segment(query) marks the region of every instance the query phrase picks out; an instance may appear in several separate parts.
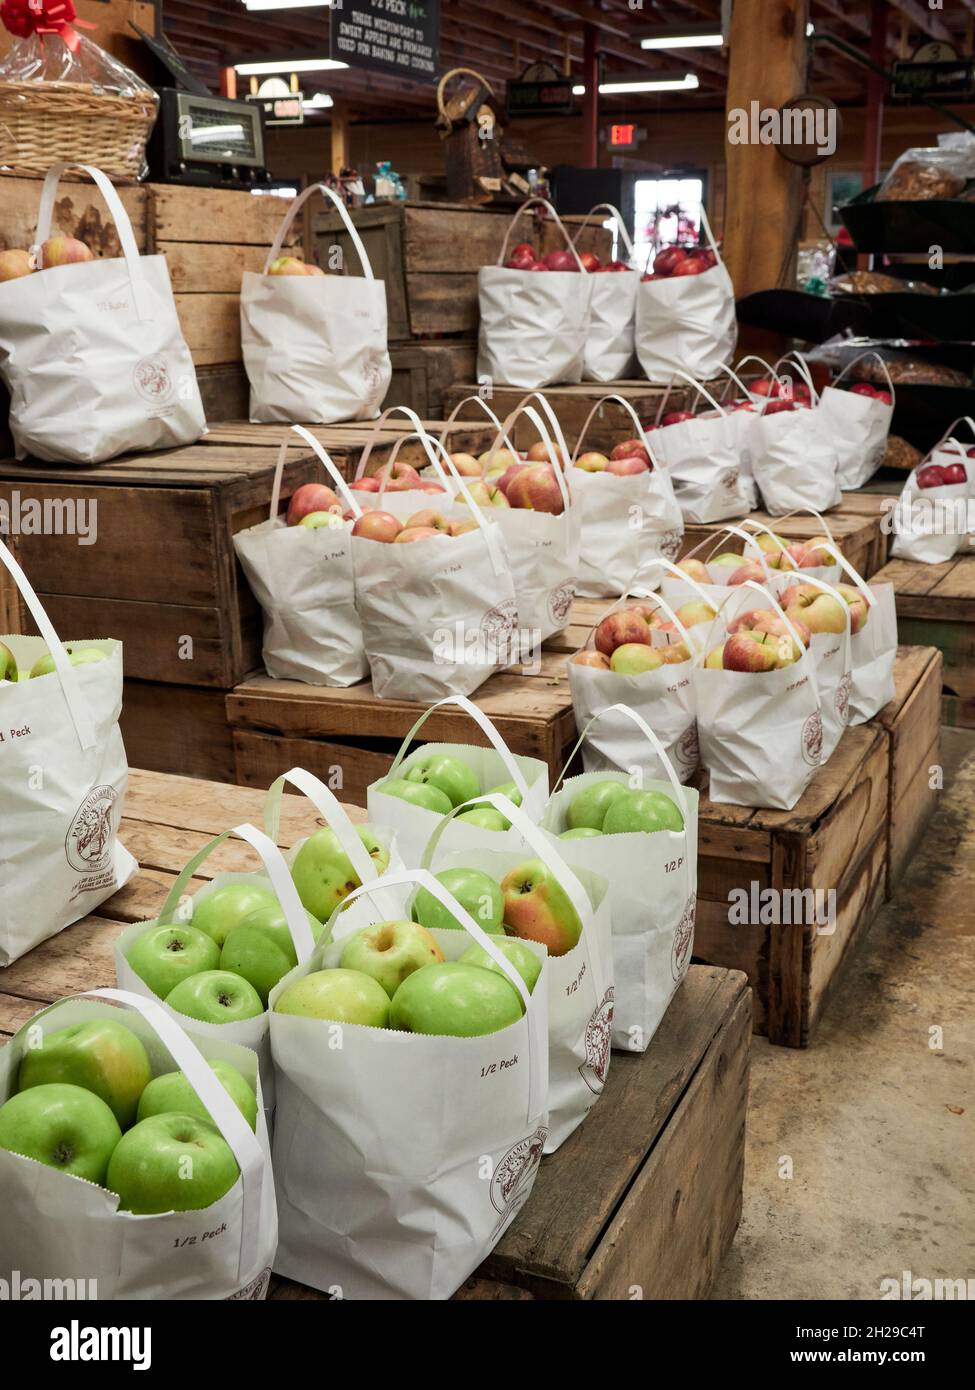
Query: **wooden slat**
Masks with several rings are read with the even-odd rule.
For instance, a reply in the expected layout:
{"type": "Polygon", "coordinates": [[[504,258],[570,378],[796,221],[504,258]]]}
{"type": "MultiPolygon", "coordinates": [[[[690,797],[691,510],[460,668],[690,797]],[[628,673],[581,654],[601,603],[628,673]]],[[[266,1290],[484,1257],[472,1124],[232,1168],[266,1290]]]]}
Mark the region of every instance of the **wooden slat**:
{"type": "Polygon", "coordinates": [[[201,365],[237,362],[242,360],[239,294],[178,294],[174,296],[182,330],[195,363],[201,365]]]}
{"type": "MultiPolygon", "coordinates": [[[[882,904],[886,889],[888,845],[886,834],[882,831],[861,861],[858,871],[847,883],[838,906],[835,930],[828,934],[811,931],[808,936],[809,953],[808,986],[804,994],[802,1024],[798,1045],[807,1046],[843,970],[882,904]]],[[[778,1040],[770,1026],[770,1041],[778,1040]]]]}
{"type": "MultiPolygon", "coordinates": [[[[172,185],[149,185],[153,246],[168,242],[215,243],[222,245],[253,245],[268,247],[273,243],[292,200],[273,196],[256,197],[248,192],[183,187],[172,185]]],[[[287,245],[294,245],[301,237],[301,219],[298,218],[287,239],[287,245]]]]}
{"type": "Polygon", "coordinates": [[[234,728],[233,739],[237,782],[246,787],[267,788],[283,772],[294,766],[300,766],[313,773],[341,794],[343,800],[357,807],[366,807],[368,786],[388,776],[394,757],[393,747],[383,751],[337,744],[324,740],[291,738],[234,728]],[[342,782],[340,788],[334,785],[337,778],[342,782]]]}
{"type": "MultiPolygon", "coordinates": [[[[59,232],[83,240],[97,257],[120,257],[121,248],[114,222],[99,192],[90,180],[79,181],[62,180],[55,203],[52,225],[59,232]]],[[[3,202],[3,216],[0,228],[0,249],[26,249],[34,242],[37,227],[41,180],[4,177],[0,183],[0,196],[3,202]]],[[[136,243],[140,251],[146,251],[148,242],[147,222],[148,190],[143,186],[118,186],[117,191],[132,223],[136,243]]]]}
{"type": "Polygon", "coordinates": [[[241,294],[242,274],[247,271],[258,273],[263,272],[267,251],[267,247],[168,241],[158,243],[157,250],[166,256],[174,293],[241,294]]]}
{"type": "Polygon", "coordinates": [[[120,725],[130,765],[166,772],[176,769],[190,777],[233,782],[235,769],[232,735],[227,720],[224,691],[162,684],[126,679],[120,725]]]}

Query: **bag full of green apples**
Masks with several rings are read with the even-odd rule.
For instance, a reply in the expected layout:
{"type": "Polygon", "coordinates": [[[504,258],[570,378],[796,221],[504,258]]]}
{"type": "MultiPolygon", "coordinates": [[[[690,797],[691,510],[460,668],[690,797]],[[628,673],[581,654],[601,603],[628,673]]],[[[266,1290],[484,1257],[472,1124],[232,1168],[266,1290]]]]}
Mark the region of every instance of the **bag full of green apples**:
{"type": "Polygon", "coordinates": [[[490,933],[430,873],[411,869],[383,877],[382,894],[396,893],[400,909],[393,918],[370,884],[349,895],[310,961],[290,973],[271,993],[271,1043],[279,1090],[273,1151],[280,1229],[276,1272],[343,1299],[447,1300],[489,1254],[531,1193],[547,1134],[549,968],[544,949],[532,942],[508,941],[490,933]],[[440,919],[429,929],[410,918],[413,897],[436,906],[440,919]]]}
{"type": "Polygon", "coordinates": [[[87,1301],[264,1299],[277,1246],[275,1195],[258,1066],[254,1053],[225,1041],[189,1037],[160,1005],[123,990],[105,989],[66,998],[35,1014],[0,1052],[0,1280],[18,1283],[23,1298],[73,1297],[87,1301]]]}
{"type": "MultiPolygon", "coordinates": [[[[555,1152],[585,1118],[602,1093],[609,1067],[614,993],[612,922],[607,880],[584,865],[570,844],[558,845],[503,794],[484,798],[509,820],[521,843],[501,849],[442,850],[441,841],[450,822],[446,817],[434,834],[424,854],[423,867],[434,867],[438,878],[489,932],[546,946],[549,958],[549,1135],[544,1152],[555,1152]]],[[[428,906],[420,900],[414,909],[421,923],[429,922],[428,906]]]]}
{"type": "Polygon", "coordinates": [[[0,823],[0,966],[9,965],[39,943],[91,913],[127,882],[139,867],[117,838],[129,773],[119,726],[123,680],[121,643],[109,640],[86,640],[62,644],[34,590],[11,553],[0,540],[0,562],[9,571],[41,636],[0,636],[0,797],[4,809],[0,823]]]}
{"type": "MultiPolygon", "coordinates": [[[[632,726],[635,737],[650,745],[653,764],[664,768],[663,780],[645,775],[647,756],[636,749],[630,771],[590,772],[564,779],[553,793],[541,825],[562,850],[570,841],[574,860],[606,880],[611,917],[615,984],[612,1045],[619,1050],[645,1052],[690,965],[696,913],[699,793],[682,785],[666,748],[640,713],[618,704],[595,715],[590,724],[606,722],[606,715],[632,726]]],[[[591,734],[587,725],[581,738],[591,734]]]]}
{"type": "Polygon", "coordinates": [[[399,851],[410,865],[418,863],[428,842],[445,815],[467,803],[472,802],[445,826],[445,848],[504,847],[511,824],[495,807],[477,803],[481,793],[500,792],[522,807],[531,820],[539,821],[549,795],[548,765],[537,758],[513,755],[492,722],[475,704],[463,697],[449,697],[436,703],[420,717],[405,739],[386,778],[370,785],[366,793],[370,821],[394,830],[399,851]],[[446,704],[462,708],[482,731],[491,747],[464,744],[430,743],[409,751],[415,737],[446,704]]]}

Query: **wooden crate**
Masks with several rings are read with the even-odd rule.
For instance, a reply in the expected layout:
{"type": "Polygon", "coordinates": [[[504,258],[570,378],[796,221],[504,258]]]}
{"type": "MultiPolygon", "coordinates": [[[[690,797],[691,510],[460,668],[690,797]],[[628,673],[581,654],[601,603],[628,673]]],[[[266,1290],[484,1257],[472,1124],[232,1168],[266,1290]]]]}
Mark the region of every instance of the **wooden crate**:
{"type": "MultiPolygon", "coordinates": [[[[289,767],[299,763],[342,790],[343,799],[364,807],[367,785],[387,775],[400,743],[427,706],[409,702],[377,699],[369,681],[342,691],[260,676],[241,683],[227,698],[227,712],[236,751],[236,781],[245,786],[266,787],[289,767]]],[[[559,775],[577,737],[563,655],[544,652],[537,675],[501,674],[492,677],[472,698],[494,723],[513,753],[537,757],[547,764],[553,780],[559,775]]],[[[461,742],[487,746],[487,739],[461,710],[444,706],[425,723],[419,742],[461,742]]]]}
{"type": "Polygon", "coordinates": [[[895,591],[900,639],[904,644],[934,646],[943,653],[944,720],[950,725],[975,728],[975,555],[967,554],[935,566],[899,559],[891,560],[874,579],[892,584],[895,591]]]}
{"type": "MultiPolygon", "coordinates": [[[[232,783],[235,779],[236,759],[232,732],[227,721],[226,704],[227,691],[125,678],[120,725],[129,765],[160,773],[178,773],[186,777],[232,783]]],[[[128,665],[128,648],[124,653],[128,665]]]]}
{"type": "Polygon", "coordinates": [[[932,771],[940,765],[942,661],[941,653],[933,647],[899,647],[895,670],[895,698],[881,711],[873,722],[885,730],[889,738],[888,897],[909,866],[913,850],[934,810],[939,791],[932,783],[932,771]]]}
{"type": "Polygon", "coordinates": [[[755,992],[755,1028],[775,1044],[807,1047],[838,975],[884,899],[887,882],[890,749],[887,732],[874,724],[847,730],[829,762],[815,773],[805,794],[791,812],[717,805],[704,793],[700,802],[698,911],[694,950],[695,959],[746,972],[755,992]],[[821,930],[815,925],[765,925],[749,909],[747,925],[730,921],[731,893],[752,890],[759,894],[765,890],[835,890],[835,923],[821,930]]]}
{"type": "Polygon", "coordinates": [[[458,341],[411,342],[389,345],[393,375],[383,408],[396,405],[408,405],[424,419],[443,419],[447,413],[444,409],[445,395],[456,383],[472,379],[476,372],[476,342],[467,339],[458,341]]]}
{"type": "MultiPolygon", "coordinates": [[[[385,282],[388,312],[388,334],[391,342],[427,336],[476,336],[479,325],[477,274],[481,266],[496,263],[512,213],[460,204],[404,202],[357,209],[350,214],[362,240],[376,278],[385,282]]],[[[328,266],[330,250],[338,244],[351,273],[359,274],[358,257],[338,213],[313,209],[310,222],[311,236],[320,265],[328,266]]],[[[594,249],[605,258],[611,250],[611,235],[596,225],[584,234],[580,249],[594,249]]],[[[542,250],[558,249],[561,239],[553,225],[546,228],[542,250]]],[[[530,218],[515,236],[517,241],[532,240],[532,223],[530,218]]],[[[573,232],[581,219],[567,218],[573,232]]]]}

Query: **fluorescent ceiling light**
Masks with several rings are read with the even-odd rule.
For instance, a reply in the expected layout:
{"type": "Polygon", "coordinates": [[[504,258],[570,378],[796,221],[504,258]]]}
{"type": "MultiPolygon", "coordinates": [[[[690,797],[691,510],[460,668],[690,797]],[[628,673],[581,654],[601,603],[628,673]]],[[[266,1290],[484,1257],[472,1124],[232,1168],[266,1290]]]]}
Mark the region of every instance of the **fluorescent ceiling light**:
{"type": "Polygon", "coordinates": [[[656,50],[723,46],[725,37],[719,32],[711,33],[679,34],[669,34],[648,37],[641,40],[641,47],[646,50],[656,50]]]}
{"type": "Polygon", "coordinates": [[[304,100],[303,105],[305,110],[322,110],[334,107],[334,101],[331,95],[322,92],[318,92],[313,97],[304,100]]]}
{"type": "Polygon", "coordinates": [[[235,64],[236,73],[243,75],[256,75],[276,73],[311,72],[344,69],[348,67],[347,63],[329,58],[307,58],[290,60],[284,59],[241,63],[235,64]]]}
{"type": "MultiPolygon", "coordinates": [[[[637,80],[600,83],[599,93],[606,95],[634,93],[649,93],[663,91],[692,90],[699,88],[699,80],[696,74],[687,73],[682,79],[637,80]]],[[[587,88],[583,85],[577,85],[572,88],[575,95],[585,95],[587,88]]]]}

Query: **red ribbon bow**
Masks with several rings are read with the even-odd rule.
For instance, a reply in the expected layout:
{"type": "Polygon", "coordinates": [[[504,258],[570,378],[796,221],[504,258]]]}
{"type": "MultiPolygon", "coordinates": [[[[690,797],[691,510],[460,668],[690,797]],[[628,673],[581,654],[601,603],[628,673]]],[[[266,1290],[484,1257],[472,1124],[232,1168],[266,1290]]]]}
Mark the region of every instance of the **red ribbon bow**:
{"type": "Polygon", "coordinates": [[[80,37],[73,25],[88,29],[95,29],[95,25],[78,19],[73,0],[3,0],[0,10],[0,17],[8,31],[18,37],[26,38],[35,33],[39,35],[42,42],[44,34],[53,34],[61,37],[71,52],[78,51],[80,37]]]}

